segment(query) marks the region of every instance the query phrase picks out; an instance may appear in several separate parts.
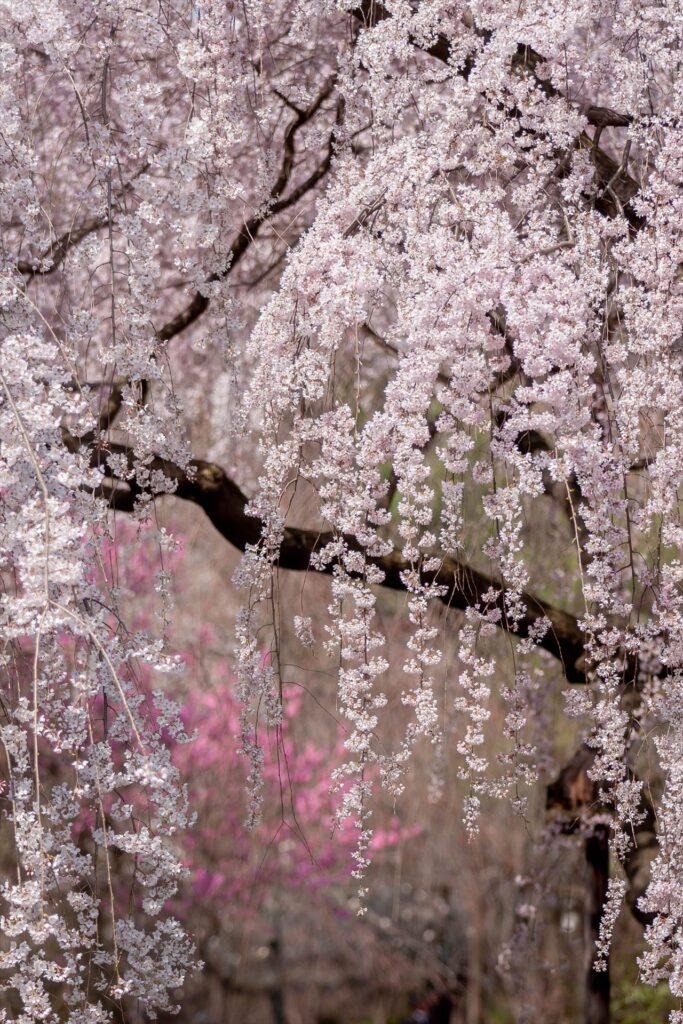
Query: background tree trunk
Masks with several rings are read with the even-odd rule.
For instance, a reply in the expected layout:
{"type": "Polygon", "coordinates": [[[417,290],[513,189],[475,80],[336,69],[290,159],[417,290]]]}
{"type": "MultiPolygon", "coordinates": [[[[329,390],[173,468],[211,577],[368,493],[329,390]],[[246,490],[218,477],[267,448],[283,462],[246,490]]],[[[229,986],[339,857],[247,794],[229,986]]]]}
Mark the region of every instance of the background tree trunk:
{"type": "Polygon", "coordinates": [[[608,829],[606,825],[596,825],[592,834],[585,841],[586,875],[585,930],[585,955],[586,987],[585,1024],[608,1024],[610,1017],[610,986],[609,963],[606,970],[595,971],[596,944],[599,936],[600,923],[606,898],[609,874],[609,856],[608,829]]]}

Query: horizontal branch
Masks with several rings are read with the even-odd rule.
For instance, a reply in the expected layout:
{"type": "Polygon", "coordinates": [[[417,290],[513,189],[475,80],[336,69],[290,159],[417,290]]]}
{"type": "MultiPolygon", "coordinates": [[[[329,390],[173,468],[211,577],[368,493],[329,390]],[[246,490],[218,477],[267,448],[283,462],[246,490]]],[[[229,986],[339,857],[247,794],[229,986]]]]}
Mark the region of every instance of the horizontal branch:
{"type": "MultiPolygon", "coordinates": [[[[500,581],[458,560],[445,557],[438,572],[421,574],[425,582],[436,582],[448,588],[442,600],[449,607],[462,610],[478,605],[499,612],[498,625],[518,638],[526,638],[542,618],[549,620],[550,626],[539,645],[561,662],[568,682],[585,683],[584,636],[575,617],[528,593],[521,595],[527,611],[513,632],[508,626],[503,586],[500,581]],[[494,601],[487,601],[484,595],[492,590],[498,595],[494,601]]],[[[151,471],[160,471],[176,485],[175,496],[200,506],[220,534],[239,550],[260,543],[262,528],[260,520],[246,513],[247,498],[235,482],[215,463],[192,459],[187,472],[168,460],[154,459],[147,468],[151,471]]],[[[286,526],[277,562],[280,568],[296,571],[307,571],[311,566],[311,556],[336,538],[330,533],[286,526]]],[[[406,591],[403,575],[412,568],[397,551],[388,556],[370,560],[384,572],[384,586],[397,591],[406,591]]],[[[127,491],[108,480],[103,493],[118,511],[131,511],[140,492],[134,486],[127,491]]],[[[112,444],[108,450],[132,458],[130,451],[125,446],[112,444]]],[[[356,539],[347,537],[350,547],[358,548],[356,539]]],[[[331,564],[325,571],[332,572],[331,564]]]]}

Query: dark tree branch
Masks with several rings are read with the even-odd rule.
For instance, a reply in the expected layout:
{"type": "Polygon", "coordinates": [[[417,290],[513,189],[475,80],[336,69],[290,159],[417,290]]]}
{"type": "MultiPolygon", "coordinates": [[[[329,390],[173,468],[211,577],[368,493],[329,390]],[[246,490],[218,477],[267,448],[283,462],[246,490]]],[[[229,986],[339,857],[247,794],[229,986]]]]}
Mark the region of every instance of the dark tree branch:
{"type": "MultiPolygon", "coordinates": [[[[109,223],[109,215],[90,218],[78,225],[72,227],[53,242],[45,252],[30,258],[18,261],[17,270],[29,279],[39,276],[46,276],[53,273],[61,265],[69,251],[81,242],[87,236],[105,228],[109,223]]],[[[150,164],[146,161],[128,182],[124,183],[121,194],[126,194],[132,191],[134,181],[147,171],[150,164]]]]}
{"type": "Polygon", "coordinates": [[[97,427],[98,433],[105,432],[111,428],[121,409],[123,401],[123,390],[125,382],[121,381],[114,381],[111,387],[108,395],[100,410],[97,427]]]}
{"type": "MultiPolygon", "coordinates": [[[[513,60],[513,67],[521,68],[532,75],[536,83],[548,97],[558,97],[563,95],[549,80],[540,78],[536,71],[537,66],[544,63],[544,58],[529,45],[519,44],[513,60]]],[[[592,105],[586,105],[579,108],[590,124],[597,127],[628,127],[633,121],[632,115],[615,111],[611,108],[592,105]]],[[[368,28],[392,17],[392,13],[378,0],[363,0],[351,13],[368,28]]],[[[431,56],[444,63],[449,63],[451,58],[451,49],[450,42],[446,36],[439,34],[434,42],[427,46],[414,36],[410,36],[411,43],[431,56]]],[[[463,77],[468,78],[474,65],[470,57],[459,72],[463,77]]],[[[486,42],[491,38],[491,32],[475,29],[475,34],[486,42]]],[[[471,20],[466,27],[474,28],[471,20]]]]}
{"type": "MultiPolygon", "coordinates": [[[[444,557],[438,572],[421,574],[424,582],[437,582],[448,589],[441,601],[449,607],[461,610],[480,605],[486,612],[498,612],[497,625],[519,638],[525,638],[544,616],[550,621],[550,627],[539,644],[562,663],[567,680],[573,683],[585,683],[584,647],[585,639],[575,617],[528,593],[521,595],[527,610],[514,632],[508,625],[503,586],[500,581],[456,559],[444,557]],[[497,595],[492,601],[485,597],[491,590],[497,595]]],[[[217,464],[193,459],[187,472],[168,460],[157,458],[148,463],[149,471],[160,471],[177,485],[174,494],[201,507],[220,534],[239,550],[260,543],[262,527],[260,520],[246,514],[247,497],[217,464]]],[[[312,555],[334,539],[334,534],[314,530],[286,527],[277,562],[280,568],[304,572],[310,568],[312,555]]],[[[403,575],[411,566],[395,551],[386,557],[371,559],[384,573],[384,586],[394,590],[406,591],[403,575]]],[[[134,483],[123,487],[108,479],[101,491],[119,511],[130,511],[143,492],[134,483]]],[[[95,449],[92,462],[106,467],[106,450],[127,456],[132,467],[132,453],[125,446],[112,444],[105,449],[95,449]]],[[[354,538],[346,537],[349,546],[359,548],[354,538]]],[[[332,572],[331,564],[325,571],[332,572]]]]}
{"type": "MultiPolygon", "coordinates": [[[[263,226],[271,217],[293,205],[308,192],[322,179],[329,169],[332,157],[332,139],[330,139],[326,156],[306,178],[285,197],[283,193],[289,182],[294,168],[296,135],[301,128],[311,120],[332,92],[335,79],[330,79],[312,103],[304,110],[299,110],[285,132],[281,167],[270,194],[270,201],[266,208],[246,221],[232,242],[224,271],[210,274],[207,283],[214,283],[227,277],[238,264],[251,246],[263,226]]],[[[201,292],[197,292],[186,307],[157,331],[158,341],[168,341],[191,325],[208,309],[210,299],[201,292]]]]}
{"type": "MultiPolygon", "coordinates": [[[[332,91],[334,80],[330,79],[307,109],[299,110],[285,133],[283,155],[280,171],[271,191],[271,201],[266,210],[245,222],[232,243],[224,272],[212,274],[207,281],[211,283],[227,277],[242,259],[267,221],[277,214],[291,207],[316,186],[329,170],[333,153],[331,136],[325,157],[302,182],[286,196],[282,195],[289,182],[294,168],[296,135],[300,128],[311,120],[332,91]]],[[[157,339],[162,342],[170,340],[197,320],[209,306],[209,297],[198,291],[186,307],[157,331],[157,339]]],[[[96,429],[81,438],[80,443],[91,443],[112,426],[121,409],[123,382],[113,382],[108,397],[100,412],[96,429]]],[[[18,265],[26,273],[51,272],[64,257],[69,249],[88,234],[106,226],[108,222],[105,217],[87,223],[62,238],[53,248],[53,264],[48,271],[33,270],[28,266],[18,265]]],[[[143,399],[149,383],[142,381],[143,399]]]]}
{"type": "MultiPolygon", "coordinates": [[[[101,382],[107,390],[106,399],[100,403],[100,410],[98,415],[96,427],[72,441],[78,446],[89,445],[99,441],[101,433],[106,433],[113,427],[123,405],[124,387],[128,382],[124,379],[101,382]]],[[[139,400],[141,404],[145,403],[149,390],[149,381],[142,379],[137,382],[140,392],[139,400]]]]}
{"type": "Polygon", "coordinates": [[[29,278],[51,274],[60,266],[70,249],[74,247],[88,236],[106,227],[108,221],[107,217],[102,216],[89,219],[63,233],[50,247],[46,252],[31,258],[18,261],[17,266],[18,271],[29,278]]]}
{"type": "MultiPolygon", "coordinates": [[[[598,145],[600,132],[606,127],[626,127],[633,122],[633,115],[590,104],[578,107],[589,123],[596,128],[595,138],[591,138],[584,130],[576,141],[576,147],[589,150],[595,166],[599,193],[594,206],[603,214],[612,217],[623,213],[631,226],[636,230],[643,226],[643,221],[629,206],[631,200],[640,190],[638,182],[603,150],[598,145]]],[[[536,68],[544,63],[544,57],[526,44],[519,44],[512,62],[514,67],[532,76],[537,86],[549,98],[566,97],[547,80],[539,77],[536,68]]],[[[350,13],[368,28],[393,16],[378,0],[364,0],[350,13]]],[[[440,33],[434,43],[425,46],[419,39],[411,37],[411,42],[418,48],[443,63],[450,63],[451,49],[449,39],[440,33]]],[[[474,57],[468,57],[457,73],[468,79],[475,63],[474,57]]],[[[474,29],[476,33],[487,42],[490,33],[474,29]]]]}

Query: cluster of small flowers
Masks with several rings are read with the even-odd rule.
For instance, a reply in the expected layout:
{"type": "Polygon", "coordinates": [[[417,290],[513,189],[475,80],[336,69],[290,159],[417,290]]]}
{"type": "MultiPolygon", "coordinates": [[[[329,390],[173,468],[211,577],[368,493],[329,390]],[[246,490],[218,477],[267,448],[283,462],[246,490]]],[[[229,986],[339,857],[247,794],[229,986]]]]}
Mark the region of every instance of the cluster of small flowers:
{"type": "MultiPolygon", "coordinates": [[[[110,1020],[103,999],[142,998],[151,1010],[172,1007],[171,997],[192,961],[191,944],[176,921],[159,919],[183,872],[167,840],[188,824],[184,790],[143,696],[136,692],[134,666],[139,658],[161,668],[157,647],[138,634],[128,640],[118,631],[93,574],[105,528],[104,509],[91,496],[98,479],[78,452],[72,453],[60,444],[58,410],[67,410],[74,418],[84,416],[81,397],[65,390],[57,347],[27,333],[6,338],[0,351],[3,516],[2,555],[4,572],[12,572],[14,584],[2,598],[3,632],[8,644],[2,667],[9,684],[3,702],[6,717],[0,732],[10,787],[5,795],[7,840],[14,845],[17,879],[4,881],[0,895],[3,931],[10,941],[2,956],[3,986],[18,992],[26,1019],[55,1020],[54,993],[60,992],[73,1022],[110,1020]],[[114,850],[127,857],[128,871],[112,876],[114,850]],[[142,886],[140,906],[128,903],[127,888],[142,886]]],[[[160,696],[160,727],[183,731],[175,708],[160,696]]]]}
{"type": "MultiPolygon", "coordinates": [[[[91,388],[81,383],[104,340],[103,375],[113,377],[112,365],[129,378],[122,395],[122,410],[141,458],[139,480],[152,453],[184,460],[187,453],[159,427],[162,420],[138,407],[139,382],[158,379],[149,313],[156,300],[154,246],[140,214],[123,215],[112,238],[112,167],[124,180],[144,159],[143,139],[157,115],[144,110],[156,87],[123,75],[113,100],[108,71],[117,28],[123,54],[130,44],[131,18],[124,5],[111,4],[105,17],[87,4],[36,3],[6,13],[5,67],[22,76],[33,99],[50,76],[54,117],[48,117],[42,142],[62,153],[58,191],[64,206],[50,217],[50,199],[37,204],[27,188],[41,176],[35,133],[25,114],[8,123],[6,100],[18,90],[3,85],[3,180],[24,170],[23,188],[3,189],[3,224],[14,226],[2,243],[2,266],[13,274],[13,286],[4,297],[1,372],[2,569],[7,582],[1,610],[5,638],[2,742],[9,781],[4,830],[17,858],[17,880],[2,884],[3,932],[10,938],[3,954],[3,988],[18,992],[25,1020],[109,1021],[112,999],[139,998],[151,1013],[172,1007],[172,995],[193,961],[191,943],[174,920],[158,921],[183,872],[167,841],[188,823],[183,787],[134,679],[137,660],[167,669],[159,648],[141,635],[127,636],[117,625],[99,552],[106,533],[106,506],[94,498],[103,479],[78,437],[97,430],[98,412],[91,388]],[[88,234],[109,223],[110,322],[88,314],[89,300],[49,324],[44,312],[55,307],[53,286],[82,291],[77,281],[101,288],[102,272],[91,269],[103,246],[88,234]],[[21,247],[31,268],[47,275],[63,259],[73,272],[69,286],[49,276],[38,296],[28,294],[16,269],[16,225],[23,222],[21,247]],[[79,236],[68,209],[74,195],[85,222],[82,251],[53,248],[54,231],[68,224],[79,236]],[[130,132],[113,135],[107,123],[111,104],[130,132]],[[71,131],[70,116],[80,108],[84,130],[71,131]],[[88,166],[89,185],[82,190],[81,167],[88,166]],[[93,87],[99,99],[93,118],[93,87]]],[[[152,52],[160,34],[148,28],[143,35],[152,52]]],[[[169,728],[175,716],[162,699],[164,721],[169,728]]],[[[121,477],[131,478],[138,468],[126,461],[121,477]]]]}
{"type": "MultiPolygon", "coordinates": [[[[334,540],[314,562],[321,569],[335,561],[331,630],[340,653],[342,702],[361,718],[355,743],[364,757],[377,715],[368,715],[370,661],[361,661],[358,644],[382,644],[368,624],[373,608],[371,560],[382,556],[389,524],[399,535],[411,633],[404,670],[417,681],[403,696],[416,712],[403,748],[387,766],[387,783],[400,788],[404,755],[419,734],[439,739],[432,670],[440,661],[429,606],[445,596],[438,581],[445,555],[461,557],[468,545],[463,503],[468,490],[481,493],[486,536],[475,540],[501,584],[467,610],[459,638],[462,775],[472,783],[465,816],[473,828],[481,792],[504,792],[535,777],[536,744],[523,738],[541,703],[535,677],[524,663],[553,628],[546,617],[536,618],[506,663],[492,656],[487,641],[501,626],[513,635],[526,618],[531,569],[524,550],[526,512],[552,492],[566,506],[584,603],[586,696],[569,699],[574,713],[587,715],[596,768],[622,824],[638,820],[640,785],[629,772],[632,721],[622,699],[624,677],[651,651],[673,690],[681,658],[680,564],[647,541],[658,530],[663,543],[680,550],[679,495],[683,471],[680,329],[680,143],[678,91],[660,93],[658,114],[651,111],[649,76],[622,44],[636,30],[657,71],[673,83],[679,64],[656,43],[669,9],[647,19],[628,6],[605,22],[574,3],[557,19],[543,5],[475,4],[460,18],[449,4],[387,5],[390,14],[360,33],[339,74],[345,103],[332,181],[309,232],[288,260],[277,295],[264,310],[252,337],[252,410],[265,409],[277,427],[264,442],[264,461],[281,458],[288,469],[262,488],[255,507],[282,532],[283,483],[304,475],[318,493],[320,514],[333,528],[334,540]],[[624,160],[607,184],[596,181],[596,167],[584,109],[566,100],[568,94],[597,96],[609,111],[627,109],[624,160]],[[515,680],[504,692],[507,701],[505,779],[489,785],[481,755],[493,674],[510,668],[515,680]],[[371,470],[391,465],[396,514],[383,521],[384,493],[371,470]],[[624,196],[630,156],[643,175],[639,196],[624,196]],[[522,74],[521,38],[544,56],[522,74]],[[449,50],[449,62],[436,71],[420,47],[449,50]],[[388,383],[372,376],[381,350],[382,366],[395,359],[388,383]],[[352,146],[372,110],[367,149],[352,146]],[[343,350],[355,369],[347,380],[339,370],[343,350]],[[320,445],[323,458],[308,461],[305,445],[320,445]],[[558,174],[557,152],[568,154],[558,174]],[[435,505],[441,530],[432,531],[435,505]]],[[[678,725],[664,699],[655,711],[671,730],[678,725]]],[[[626,854],[625,830],[615,828],[615,851],[626,854]]],[[[613,917],[621,892],[613,887],[608,917],[613,917]]],[[[676,862],[669,847],[661,855],[672,872],[676,862]]]]}
{"type": "MultiPolygon", "coordinates": [[[[571,0],[558,12],[542,1],[387,3],[362,27],[353,0],[218,2],[33,0],[9,8],[0,49],[1,278],[2,572],[9,582],[1,606],[13,655],[4,655],[11,699],[3,734],[13,777],[11,818],[23,876],[3,892],[12,934],[26,921],[34,942],[70,946],[74,926],[88,951],[63,977],[87,1018],[79,982],[88,961],[112,989],[157,1001],[177,982],[186,947],[171,923],[145,930],[115,914],[116,892],[95,912],[73,879],[94,875],[117,843],[146,868],[148,909],[157,913],[178,877],[157,839],[160,825],[172,833],[185,820],[182,793],[133,681],[135,657],[169,668],[159,645],[112,627],[109,599],[91,578],[108,512],[97,496],[117,477],[140,519],[148,515],[152,495],[174,491],[157,457],[188,466],[189,444],[181,422],[208,403],[221,452],[228,415],[261,435],[250,510],[263,521],[262,540],[248,548],[238,578],[248,594],[238,625],[238,682],[256,822],[263,761],[259,729],[281,722],[276,564],[298,488],[315,497],[325,539],[312,564],[333,577],[326,650],[339,660],[340,707],[351,724],[347,761],[338,771],[342,809],[359,823],[358,874],[367,867],[372,764],[395,795],[401,791],[408,754],[422,735],[440,749],[442,710],[458,719],[468,828],[474,829],[482,793],[503,793],[532,778],[538,751],[528,737],[540,698],[531,667],[551,630],[542,616],[528,626],[534,566],[525,531],[526,514],[559,494],[578,553],[570,574],[579,576],[587,696],[570,698],[570,711],[586,716],[596,767],[622,824],[638,821],[640,786],[630,772],[635,716],[622,700],[625,679],[648,705],[665,780],[660,851],[647,899],[654,915],[644,973],[680,984],[681,965],[671,951],[682,918],[683,867],[677,854],[683,641],[680,492],[683,475],[683,358],[681,354],[683,170],[680,17],[674,0],[606,9],[571,0]],[[374,588],[388,582],[409,591],[405,703],[414,713],[398,751],[381,754],[376,741],[388,676],[374,588]],[[443,578],[469,602],[458,636],[460,671],[456,707],[439,709],[434,681],[441,657],[432,606],[450,599],[443,578]],[[503,779],[488,783],[483,750],[495,671],[508,679],[503,779]],[[319,203],[252,245],[267,215],[329,175],[319,203]],[[149,793],[149,821],[126,832],[114,790],[149,793]],[[471,597],[461,558],[473,554],[491,570],[491,591],[471,597]],[[93,849],[81,850],[65,837],[84,805],[91,809],[93,849]],[[304,125],[303,107],[335,80],[337,95],[319,121],[304,125]],[[51,785],[43,769],[49,751],[65,759],[73,791],[51,785]],[[191,305],[161,328],[179,287],[193,291],[191,305]],[[490,639],[500,627],[524,639],[499,656],[490,639]],[[116,426],[128,443],[116,446],[105,405],[117,382],[116,426]],[[238,309],[230,276],[239,262],[249,296],[238,309]],[[187,345],[166,344],[209,310],[187,345]],[[275,637],[268,657],[257,637],[265,621],[275,637]],[[277,292],[265,284],[285,261],[277,292]],[[302,144],[282,125],[291,112],[302,144]],[[56,920],[43,911],[49,899],[62,907],[56,920]],[[166,969],[153,977],[148,964],[162,958],[166,969]]],[[[12,966],[30,1016],[47,1016],[48,968],[37,955],[23,974],[14,945],[12,966]]],[[[162,630],[167,631],[169,578],[161,568],[162,630]]],[[[313,643],[310,626],[301,615],[293,626],[304,646],[313,643]]],[[[614,828],[614,849],[624,857],[629,830],[614,828]]]]}

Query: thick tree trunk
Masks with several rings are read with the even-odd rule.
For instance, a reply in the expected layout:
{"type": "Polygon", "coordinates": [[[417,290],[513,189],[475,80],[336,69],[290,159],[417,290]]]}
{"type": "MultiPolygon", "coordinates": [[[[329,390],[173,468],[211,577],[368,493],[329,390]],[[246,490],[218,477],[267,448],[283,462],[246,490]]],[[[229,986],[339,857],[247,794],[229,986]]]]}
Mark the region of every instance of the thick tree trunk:
{"type": "Polygon", "coordinates": [[[586,1024],[609,1024],[610,1016],[610,984],[609,967],[602,971],[596,971],[594,966],[599,929],[607,892],[609,873],[609,856],[608,829],[606,825],[597,825],[585,842],[586,874],[585,929],[585,955],[586,989],[585,1020],[586,1024]]]}

